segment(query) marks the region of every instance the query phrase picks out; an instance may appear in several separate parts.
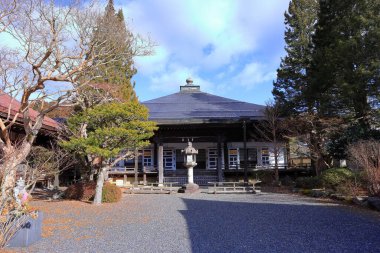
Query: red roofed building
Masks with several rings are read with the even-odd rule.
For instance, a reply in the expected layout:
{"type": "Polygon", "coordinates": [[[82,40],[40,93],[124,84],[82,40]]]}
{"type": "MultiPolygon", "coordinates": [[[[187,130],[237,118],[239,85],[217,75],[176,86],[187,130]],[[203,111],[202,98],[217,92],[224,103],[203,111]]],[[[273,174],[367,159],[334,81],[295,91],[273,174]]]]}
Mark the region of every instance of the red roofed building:
{"type": "MultiPolygon", "coordinates": [[[[7,94],[0,90],[0,118],[5,119],[9,117],[9,120],[12,120],[20,109],[21,103],[7,94]]],[[[56,133],[59,127],[59,123],[48,117],[44,117],[43,125],[39,133],[39,138],[37,138],[37,142],[42,141],[41,138],[45,139],[47,136],[51,136],[52,134],[56,133]]],[[[17,117],[16,122],[11,129],[11,136],[13,141],[20,139],[20,137],[24,135],[23,124],[23,115],[21,112],[17,117]]],[[[29,109],[30,116],[32,120],[35,120],[38,115],[38,112],[32,109],[29,109]]]]}

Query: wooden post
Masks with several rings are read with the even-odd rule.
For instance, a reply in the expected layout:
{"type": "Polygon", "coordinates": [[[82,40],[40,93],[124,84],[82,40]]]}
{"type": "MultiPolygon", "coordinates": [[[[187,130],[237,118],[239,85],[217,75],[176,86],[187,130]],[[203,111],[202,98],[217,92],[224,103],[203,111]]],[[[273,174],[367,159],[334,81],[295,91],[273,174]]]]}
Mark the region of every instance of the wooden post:
{"type": "Polygon", "coordinates": [[[248,157],[247,146],[246,129],[246,120],[243,120],[243,129],[244,153],[244,180],[246,186],[248,183],[248,157]]]}
{"type": "Polygon", "coordinates": [[[163,162],[163,144],[161,143],[159,144],[158,153],[158,174],[159,186],[163,186],[164,173],[163,162]]]}
{"type": "Polygon", "coordinates": [[[136,148],[135,152],[135,156],[134,163],[135,161],[134,172],[135,177],[134,182],[134,186],[136,186],[137,188],[138,184],[138,151],[136,148]]]}
{"type": "Polygon", "coordinates": [[[221,137],[219,134],[218,138],[217,149],[218,154],[217,163],[217,168],[218,182],[222,182],[223,180],[222,162],[222,148],[221,137]]]}

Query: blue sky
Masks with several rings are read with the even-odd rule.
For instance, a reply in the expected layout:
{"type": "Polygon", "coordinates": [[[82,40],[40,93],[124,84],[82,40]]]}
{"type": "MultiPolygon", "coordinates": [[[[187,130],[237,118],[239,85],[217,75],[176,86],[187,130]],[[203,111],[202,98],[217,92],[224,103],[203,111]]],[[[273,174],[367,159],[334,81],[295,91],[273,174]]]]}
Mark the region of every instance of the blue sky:
{"type": "MultiPolygon", "coordinates": [[[[148,35],[158,45],[155,49],[155,54],[151,56],[139,57],[135,60],[138,73],[134,78],[136,82],[136,91],[140,101],[144,101],[173,93],[179,91],[179,86],[184,85],[187,77],[192,77],[194,84],[201,85],[201,90],[217,95],[252,103],[263,104],[272,98],[271,90],[281,58],[285,55],[284,44],[284,12],[288,9],[289,0],[114,0],[116,9],[122,8],[128,25],[131,30],[144,36],[148,35]]],[[[15,42],[3,33],[0,37],[0,44],[5,44],[9,46],[15,42]]],[[[100,0],[105,3],[109,0],[100,0]]]]}
{"type": "Polygon", "coordinates": [[[184,85],[187,77],[191,76],[196,84],[201,85],[201,90],[217,95],[253,103],[263,104],[272,97],[271,92],[276,74],[281,58],[285,55],[283,38],[284,32],[284,13],[287,9],[290,0],[153,0],[115,0],[115,8],[122,8],[130,29],[143,35],[148,35],[158,44],[154,55],[137,58],[136,63],[138,73],[135,77],[137,94],[140,100],[144,101],[177,92],[180,85],[184,85]]]}

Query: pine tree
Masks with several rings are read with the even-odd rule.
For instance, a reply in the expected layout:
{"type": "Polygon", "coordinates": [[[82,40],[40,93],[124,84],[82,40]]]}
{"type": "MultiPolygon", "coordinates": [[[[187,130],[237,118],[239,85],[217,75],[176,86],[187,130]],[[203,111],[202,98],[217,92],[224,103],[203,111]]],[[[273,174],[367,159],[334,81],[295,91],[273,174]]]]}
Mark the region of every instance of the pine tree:
{"type": "Polygon", "coordinates": [[[98,173],[96,192],[94,200],[94,204],[100,204],[105,173],[110,167],[114,166],[120,160],[133,158],[135,150],[149,145],[149,139],[153,136],[154,132],[157,128],[155,122],[148,121],[148,109],[136,101],[131,101],[124,103],[115,102],[96,106],[88,110],[75,115],[68,120],[69,129],[75,134],[69,140],[59,143],[62,147],[83,156],[91,156],[93,161],[101,161],[97,167],[98,173]],[[87,124],[87,136],[83,136],[80,130],[84,123],[87,124]]]}
{"type": "Polygon", "coordinates": [[[307,111],[309,107],[309,103],[303,91],[309,86],[308,70],[310,65],[312,52],[312,37],[315,32],[315,24],[317,20],[317,15],[319,7],[318,0],[294,0],[290,2],[288,10],[285,14],[285,22],[286,26],[285,37],[286,46],[285,48],[287,55],[281,61],[280,67],[277,71],[277,79],[274,83],[274,88],[272,92],[277,103],[281,105],[284,114],[296,114],[303,111],[307,111]]]}

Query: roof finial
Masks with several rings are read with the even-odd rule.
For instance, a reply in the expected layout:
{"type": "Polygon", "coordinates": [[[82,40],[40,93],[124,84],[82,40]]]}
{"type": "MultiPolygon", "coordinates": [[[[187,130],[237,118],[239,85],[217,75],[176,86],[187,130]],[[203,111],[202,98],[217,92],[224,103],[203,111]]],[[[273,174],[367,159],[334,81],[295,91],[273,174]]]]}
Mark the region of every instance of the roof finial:
{"type": "Polygon", "coordinates": [[[187,85],[193,85],[193,81],[191,77],[188,77],[186,80],[187,85]]]}
{"type": "Polygon", "coordinates": [[[195,85],[194,86],[193,81],[191,77],[188,77],[186,80],[186,85],[180,86],[180,92],[188,92],[186,93],[200,92],[200,87],[199,85],[195,85]]]}

